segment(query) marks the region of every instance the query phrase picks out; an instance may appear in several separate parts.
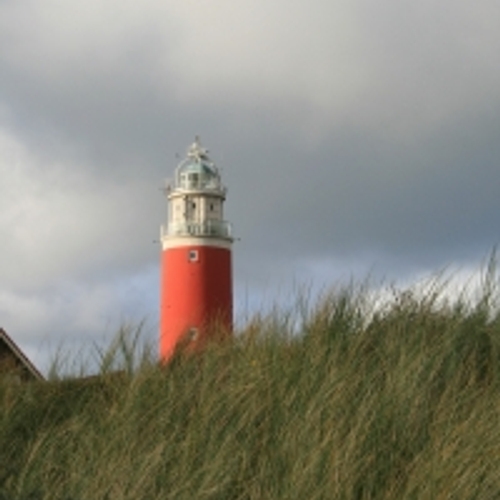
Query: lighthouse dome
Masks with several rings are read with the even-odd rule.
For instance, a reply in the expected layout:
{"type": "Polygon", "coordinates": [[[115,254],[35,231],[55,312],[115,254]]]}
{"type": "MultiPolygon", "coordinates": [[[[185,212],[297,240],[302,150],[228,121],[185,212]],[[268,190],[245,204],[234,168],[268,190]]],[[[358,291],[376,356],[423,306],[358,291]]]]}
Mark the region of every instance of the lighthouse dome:
{"type": "Polygon", "coordinates": [[[208,151],[201,147],[198,137],[188,150],[187,158],[178,165],[176,172],[176,187],[185,190],[221,190],[221,185],[220,175],[217,168],[207,155],[208,151]]]}

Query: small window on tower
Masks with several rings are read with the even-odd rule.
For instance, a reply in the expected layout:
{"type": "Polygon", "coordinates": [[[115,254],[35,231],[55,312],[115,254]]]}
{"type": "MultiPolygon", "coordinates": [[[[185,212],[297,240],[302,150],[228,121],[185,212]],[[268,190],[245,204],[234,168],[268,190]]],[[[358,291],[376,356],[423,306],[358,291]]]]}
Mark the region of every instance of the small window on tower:
{"type": "Polygon", "coordinates": [[[188,259],[190,262],[194,262],[198,261],[198,251],[196,250],[189,250],[188,255],[188,259]]]}
{"type": "Polygon", "coordinates": [[[196,203],[194,202],[193,201],[191,206],[193,210],[196,209],[196,203]]]}
{"type": "Polygon", "coordinates": [[[210,211],[213,211],[214,209],[214,205],[212,202],[210,205],[210,211]]]}
{"type": "Polygon", "coordinates": [[[196,328],[193,327],[188,330],[187,336],[190,341],[195,341],[198,337],[199,333],[197,328],[196,328]]]}

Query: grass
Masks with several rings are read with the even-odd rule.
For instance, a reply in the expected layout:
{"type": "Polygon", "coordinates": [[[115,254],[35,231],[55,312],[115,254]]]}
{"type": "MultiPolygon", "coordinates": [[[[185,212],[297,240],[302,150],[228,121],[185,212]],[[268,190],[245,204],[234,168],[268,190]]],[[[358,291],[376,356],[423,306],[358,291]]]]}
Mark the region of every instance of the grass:
{"type": "Polygon", "coordinates": [[[59,380],[22,386],[0,385],[0,500],[149,499],[203,500],[324,499],[489,499],[500,498],[500,315],[496,304],[495,273],[492,267],[486,274],[482,294],[472,302],[464,294],[453,300],[445,298],[437,281],[423,293],[411,289],[394,292],[393,298],[380,304],[363,289],[352,286],[328,294],[310,307],[298,307],[297,315],[275,312],[266,317],[256,316],[232,341],[211,345],[200,355],[185,356],[180,353],[167,367],[159,367],[147,349],[134,357],[140,343],[123,329],[108,351],[101,353],[101,376],[59,380]]]}

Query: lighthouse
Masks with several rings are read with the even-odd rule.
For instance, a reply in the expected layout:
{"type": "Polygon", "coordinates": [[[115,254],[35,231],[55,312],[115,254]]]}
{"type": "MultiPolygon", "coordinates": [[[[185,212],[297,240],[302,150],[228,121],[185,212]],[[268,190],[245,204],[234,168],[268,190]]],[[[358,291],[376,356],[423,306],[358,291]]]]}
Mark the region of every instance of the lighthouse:
{"type": "Polygon", "coordinates": [[[223,206],[226,196],[226,189],[222,183],[220,172],[197,137],[187,152],[187,156],[176,168],[173,181],[165,190],[168,208],[168,222],[161,227],[161,248],[160,353],[161,361],[168,361],[178,346],[191,350],[197,350],[203,347],[212,335],[228,335],[232,327],[232,266],[231,249],[232,243],[231,226],[224,218],[223,206]]]}

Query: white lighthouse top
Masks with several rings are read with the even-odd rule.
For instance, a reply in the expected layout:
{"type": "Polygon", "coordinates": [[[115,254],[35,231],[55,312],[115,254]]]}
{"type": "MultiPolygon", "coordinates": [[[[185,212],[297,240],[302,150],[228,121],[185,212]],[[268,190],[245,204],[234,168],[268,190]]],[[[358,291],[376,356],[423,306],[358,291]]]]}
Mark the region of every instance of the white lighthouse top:
{"type": "Polygon", "coordinates": [[[225,200],[226,190],[222,183],[219,171],[214,163],[208,156],[208,150],[202,147],[198,136],[195,142],[188,148],[187,157],[176,167],[174,182],[172,187],[168,186],[165,191],[168,201],[168,209],[169,215],[168,224],[161,227],[161,239],[163,248],[170,248],[177,245],[184,246],[192,239],[203,240],[203,244],[227,248],[231,244],[232,240],[230,223],[224,219],[223,205],[225,200]]]}
{"type": "Polygon", "coordinates": [[[214,162],[208,156],[208,150],[202,147],[198,135],[194,142],[188,149],[187,154],[187,158],[182,161],[177,168],[175,174],[175,189],[190,191],[203,191],[207,190],[212,191],[224,191],[219,172],[214,162]]]}

